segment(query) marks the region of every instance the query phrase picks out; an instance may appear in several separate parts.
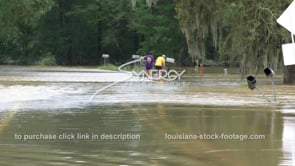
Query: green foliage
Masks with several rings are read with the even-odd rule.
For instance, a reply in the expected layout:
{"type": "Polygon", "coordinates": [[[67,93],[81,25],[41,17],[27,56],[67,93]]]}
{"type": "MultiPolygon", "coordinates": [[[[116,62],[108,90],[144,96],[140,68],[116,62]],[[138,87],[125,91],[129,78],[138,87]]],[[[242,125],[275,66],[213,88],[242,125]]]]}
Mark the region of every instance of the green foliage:
{"type": "Polygon", "coordinates": [[[51,52],[47,52],[44,57],[40,60],[39,65],[44,66],[54,66],[56,65],[56,61],[55,57],[51,52]]]}
{"type": "Polygon", "coordinates": [[[151,51],[157,56],[158,56],[164,53],[171,57],[175,57],[178,55],[181,48],[180,42],[183,36],[178,26],[177,20],[175,18],[175,13],[174,6],[171,0],[161,0],[163,1],[158,1],[156,5],[149,7],[142,1],[138,1],[135,10],[134,8],[135,14],[135,19],[133,24],[138,34],[143,37],[140,40],[140,48],[138,49],[138,53],[144,55],[151,51]]]}
{"type": "Polygon", "coordinates": [[[102,65],[98,67],[100,70],[108,70],[117,71],[118,70],[118,66],[116,66],[112,64],[105,64],[107,65],[102,65]]]}
{"type": "Polygon", "coordinates": [[[2,55],[18,60],[23,64],[35,64],[38,59],[45,53],[50,52],[56,56],[56,63],[60,65],[94,65],[103,63],[101,55],[105,53],[110,54],[109,61],[115,64],[119,64],[125,62],[130,59],[132,54],[139,54],[144,55],[151,51],[158,55],[165,53],[171,57],[177,57],[180,51],[185,45],[179,43],[184,41],[183,35],[178,27],[178,21],[174,18],[175,12],[174,7],[176,2],[168,0],[161,0],[137,1],[136,5],[132,6],[131,0],[123,0],[117,1],[111,0],[33,0],[29,1],[15,0],[4,0],[0,2],[0,18],[2,19],[0,33],[0,41],[4,43],[5,47],[1,48],[2,55]],[[8,43],[13,45],[8,46],[8,43]]]}
{"type": "Polygon", "coordinates": [[[270,65],[275,71],[280,64],[281,58],[281,48],[282,40],[287,40],[286,34],[283,33],[283,28],[279,27],[276,20],[283,11],[285,6],[289,4],[290,2],[267,0],[258,2],[253,0],[247,0],[243,1],[239,1],[231,2],[223,1],[222,10],[219,10],[217,16],[221,23],[220,29],[224,32],[221,40],[219,49],[221,54],[229,55],[230,59],[236,59],[240,60],[242,74],[258,72],[259,68],[269,67],[270,65]]]}
{"type": "Polygon", "coordinates": [[[32,1],[26,0],[2,0],[0,3],[0,17],[1,21],[0,25],[1,27],[0,34],[0,38],[6,46],[3,50],[5,50],[6,56],[11,57],[15,57],[17,53],[17,59],[23,64],[28,64],[33,63],[32,60],[37,58],[30,54],[33,49],[34,49],[35,45],[34,37],[34,32],[38,30],[38,22],[40,18],[48,12],[51,8],[53,4],[53,0],[30,0],[32,1]],[[14,46],[13,50],[8,50],[8,47],[11,48],[14,46]],[[8,43],[14,45],[12,46],[7,46],[8,43]]]}
{"type": "MultiPolygon", "coordinates": [[[[191,56],[196,57],[204,55],[204,48],[208,48],[208,37],[212,36],[213,46],[215,46],[218,51],[219,58],[216,59],[232,61],[233,62],[237,60],[240,61],[242,74],[249,73],[255,73],[260,68],[269,66],[275,69],[280,65],[281,57],[280,59],[282,41],[288,39],[282,28],[278,26],[276,20],[283,11],[291,2],[291,0],[278,1],[270,0],[259,1],[251,0],[236,1],[230,0],[214,0],[210,1],[202,0],[198,1],[190,0],[181,0],[176,4],[177,18],[179,21],[181,28],[185,35],[188,46],[189,52],[191,56]]],[[[214,49],[212,48],[205,51],[206,56],[214,49]]]]}
{"type": "Polygon", "coordinates": [[[106,53],[110,55],[109,63],[120,64],[130,60],[132,54],[144,55],[152,51],[156,57],[164,53],[171,57],[175,58],[179,65],[187,61],[193,62],[195,57],[201,60],[211,59],[217,61],[225,61],[232,63],[239,61],[242,73],[255,72],[253,69],[269,66],[275,69],[281,62],[281,44],[290,41],[289,33],[277,25],[276,19],[291,2],[291,0],[266,0],[262,1],[246,0],[239,1],[231,0],[148,0],[144,1],[134,0],[24,0],[0,0],[0,62],[12,61],[21,64],[36,64],[41,58],[45,64],[72,65],[94,65],[103,64],[102,54],[106,53]],[[48,53],[53,55],[43,56],[48,53]]]}

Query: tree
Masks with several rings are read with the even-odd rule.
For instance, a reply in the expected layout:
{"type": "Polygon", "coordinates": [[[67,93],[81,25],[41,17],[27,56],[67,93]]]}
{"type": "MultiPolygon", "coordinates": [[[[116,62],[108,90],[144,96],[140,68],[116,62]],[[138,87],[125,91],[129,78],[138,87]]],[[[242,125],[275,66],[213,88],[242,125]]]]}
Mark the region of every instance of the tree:
{"type": "MultiPolygon", "coordinates": [[[[58,64],[65,65],[93,65],[101,63],[101,54],[106,53],[110,54],[112,63],[121,63],[131,58],[132,54],[137,53],[142,55],[152,51],[157,55],[165,53],[170,57],[176,57],[178,62],[184,62],[190,57],[192,62],[196,58],[204,61],[208,58],[218,60],[227,60],[231,62],[239,61],[242,76],[249,73],[256,74],[261,68],[270,67],[276,70],[282,66],[281,44],[290,42],[289,33],[276,24],[276,20],[285,8],[290,4],[291,0],[266,0],[262,1],[246,0],[241,1],[229,0],[213,0],[209,1],[201,0],[148,0],[144,1],[132,0],[122,0],[118,1],[98,0],[0,0],[0,7],[0,62],[4,62],[10,59],[26,64],[34,64],[46,56],[50,56],[56,59],[58,64]]],[[[295,83],[294,66],[284,68],[285,83],[295,83]]]]}
{"type": "Polygon", "coordinates": [[[278,18],[280,10],[284,4],[282,1],[278,2],[269,0],[259,2],[251,0],[246,0],[244,1],[234,1],[230,2],[224,1],[222,7],[224,11],[218,11],[219,20],[222,20],[221,24],[223,29],[224,35],[221,39],[223,44],[219,47],[221,52],[232,55],[230,57],[237,57],[240,61],[240,66],[242,74],[251,73],[257,73],[260,68],[271,67],[276,71],[281,62],[281,50],[280,46],[282,41],[286,39],[286,36],[277,25],[276,20],[278,18]]]}
{"type": "Polygon", "coordinates": [[[132,10],[130,1],[124,0],[120,1],[96,0],[91,0],[87,1],[81,0],[56,0],[56,4],[44,19],[41,24],[42,28],[39,34],[40,40],[42,40],[41,46],[45,52],[52,52],[56,57],[58,64],[69,65],[94,65],[102,62],[100,56],[104,53],[110,54],[111,61],[115,63],[124,59],[128,54],[128,58],[134,52],[133,41],[134,32],[129,28],[129,24],[132,10]]]}
{"type": "Polygon", "coordinates": [[[217,2],[214,0],[209,1],[203,0],[198,1],[190,0],[180,0],[176,5],[176,10],[177,14],[176,18],[178,19],[181,29],[185,36],[187,47],[188,45],[188,51],[192,58],[192,62],[196,58],[200,59],[205,61],[205,49],[206,39],[209,35],[211,33],[214,44],[216,47],[218,35],[218,24],[214,15],[215,8],[217,2]]]}
{"type": "Polygon", "coordinates": [[[97,2],[99,6],[99,11],[97,11],[96,19],[93,21],[96,22],[98,31],[97,32],[99,46],[101,49],[101,53],[109,53],[114,63],[124,62],[128,59],[130,59],[132,54],[136,53],[138,46],[137,40],[138,38],[136,33],[132,24],[134,15],[132,5],[129,0],[113,1],[105,0],[101,0],[97,2]]]}
{"type": "Polygon", "coordinates": [[[53,2],[50,0],[42,1],[44,0],[34,0],[30,1],[16,0],[2,0],[0,3],[0,17],[2,21],[1,26],[0,37],[3,44],[7,47],[7,43],[13,44],[14,48],[10,53],[19,54],[17,59],[20,59],[22,63],[28,64],[31,60],[30,52],[33,48],[35,43],[34,38],[35,33],[38,27],[38,20],[52,8],[53,2]]]}
{"type": "Polygon", "coordinates": [[[180,65],[183,60],[184,56],[186,53],[186,47],[185,39],[179,28],[177,20],[175,18],[175,1],[167,0],[163,0],[159,1],[148,1],[145,3],[141,1],[137,2],[134,7],[135,17],[133,21],[133,26],[139,37],[139,46],[138,53],[143,55],[151,51],[157,56],[162,54],[166,54],[170,57],[176,57],[180,65]]]}
{"type": "Polygon", "coordinates": [[[40,29],[38,37],[40,42],[39,45],[40,50],[39,54],[46,55],[48,52],[53,54],[56,58],[58,64],[67,65],[75,65],[96,64],[95,54],[96,44],[95,46],[96,41],[95,34],[96,28],[94,24],[88,20],[94,19],[95,15],[94,14],[97,9],[96,2],[95,0],[91,1],[73,0],[55,0],[55,4],[51,11],[47,13],[46,17],[44,17],[40,23],[40,29]]]}
{"type": "MultiPolygon", "coordinates": [[[[287,41],[289,37],[277,24],[276,20],[284,9],[290,2],[290,0],[277,1],[270,0],[260,1],[249,0],[237,1],[232,0],[206,1],[180,0],[176,6],[177,16],[182,30],[185,35],[190,54],[192,58],[196,57],[204,59],[205,41],[206,37],[212,35],[214,46],[216,46],[221,57],[229,57],[230,60],[240,60],[240,67],[242,75],[249,73],[257,73],[262,68],[271,67],[275,70],[282,65],[281,44],[287,41]]],[[[285,83],[288,77],[293,70],[291,66],[285,72],[285,83]]]]}

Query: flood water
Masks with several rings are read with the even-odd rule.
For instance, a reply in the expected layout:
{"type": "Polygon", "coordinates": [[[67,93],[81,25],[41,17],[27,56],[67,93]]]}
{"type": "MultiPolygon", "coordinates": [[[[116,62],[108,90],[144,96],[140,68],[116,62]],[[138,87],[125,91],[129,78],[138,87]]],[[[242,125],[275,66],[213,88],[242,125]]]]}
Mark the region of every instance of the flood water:
{"type": "Polygon", "coordinates": [[[271,84],[267,78],[261,77],[256,78],[259,86],[271,103],[266,100],[262,95],[243,86],[239,75],[231,74],[225,76],[221,73],[197,75],[187,74],[183,80],[171,82],[129,80],[99,91],[117,79],[121,80],[125,73],[115,73],[102,71],[78,69],[39,69],[27,67],[0,67],[0,165],[11,166],[26,165],[30,166],[49,165],[61,165],[70,166],[74,165],[131,166],[135,165],[174,166],[182,165],[187,166],[295,166],[295,122],[294,85],[281,85],[280,78],[276,80],[276,102],[272,102],[273,100],[271,84]]]}

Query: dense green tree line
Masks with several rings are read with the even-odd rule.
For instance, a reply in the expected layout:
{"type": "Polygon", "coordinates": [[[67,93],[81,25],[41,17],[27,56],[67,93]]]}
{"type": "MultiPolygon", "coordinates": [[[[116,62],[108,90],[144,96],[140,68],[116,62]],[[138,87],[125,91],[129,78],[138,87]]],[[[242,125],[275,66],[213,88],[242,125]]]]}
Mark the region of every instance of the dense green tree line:
{"type": "MultiPolygon", "coordinates": [[[[175,58],[179,65],[191,65],[196,58],[205,64],[208,59],[214,60],[218,64],[225,61],[230,64],[239,63],[242,74],[258,72],[262,68],[269,66],[275,69],[282,66],[281,44],[290,42],[290,36],[288,32],[277,24],[276,20],[291,2],[291,0],[266,0],[262,1],[246,0],[237,1],[231,0],[119,0],[0,0],[0,63],[32,64],[43,63],[66,65],[97,65],[103,62],[101,55],[105,53],[110,54],[110,61],[118,65],[130,59],[132,54],[145,54],[151,51],[157,56],[163,53],[175,58]]],[[[291,74],[294,67],[285,68],[286,81],[295,80],[295,76],[291,74]]]]}
{"type": "Polygon", "coordinates": [[[152,51],[156,56],[165,53],[172,57],[179,56],[184,57],[185,51],[180,52],[181,48],[185,44],[183,36],[179,28],[175,15],[174,5],[168,0],[163,0],[156,5],[147,6],[146,2],[140,1],[133,5],[130,0],[111,1],[107,0],[49,0],[45,1],[41,0],[15,0],[11,1],[7,0],[0,1],[3,10],[1,12],[2,25],[0,37],[1,46],[0,63],[11,61],[21,64],[34,64],[39,62],[45,58],[55,59],[57,64],[64,65],[93,65],[102,63],[101,55],[104,53],[110,54],[110,61],[113,63],[121,63],[131,58],[131,54],[139,54],[143,55],[152,51]]]}

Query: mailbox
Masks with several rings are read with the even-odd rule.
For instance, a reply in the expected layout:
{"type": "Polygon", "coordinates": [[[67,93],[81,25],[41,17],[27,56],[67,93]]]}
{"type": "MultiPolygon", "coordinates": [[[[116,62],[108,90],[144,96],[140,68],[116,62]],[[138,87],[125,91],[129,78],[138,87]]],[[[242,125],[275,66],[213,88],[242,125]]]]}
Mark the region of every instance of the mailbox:
{"type": "Polygon", "coordinates": [[[254,76],[251,75],[247,76],[246,80],[247,78],[248,88],[252,90],[256,88],[256,80],[254,76]]]}
{"type": "Polygon", "coordinates": [[[176,59],[167,57],[166,60],[166,62],[173,63],[176,61],[174,60],[176,59]]]}
{"type": "Polygon", "coordinates": [[[140,55],[132,55],[132,59],[139,59],[140,57],[140,55]]]}
{"type": "Polygon", "coordinates": [[[270,77],[274,75],[274,71],[270,68],[268,67],[264,69],[264,72],[267,77],[270,77]]]}
{"type": "Polygon", "coordinates": [[[109,54],[102,54],[102,58],[106,58],[104,59],[109,58],[109,54]]]}

